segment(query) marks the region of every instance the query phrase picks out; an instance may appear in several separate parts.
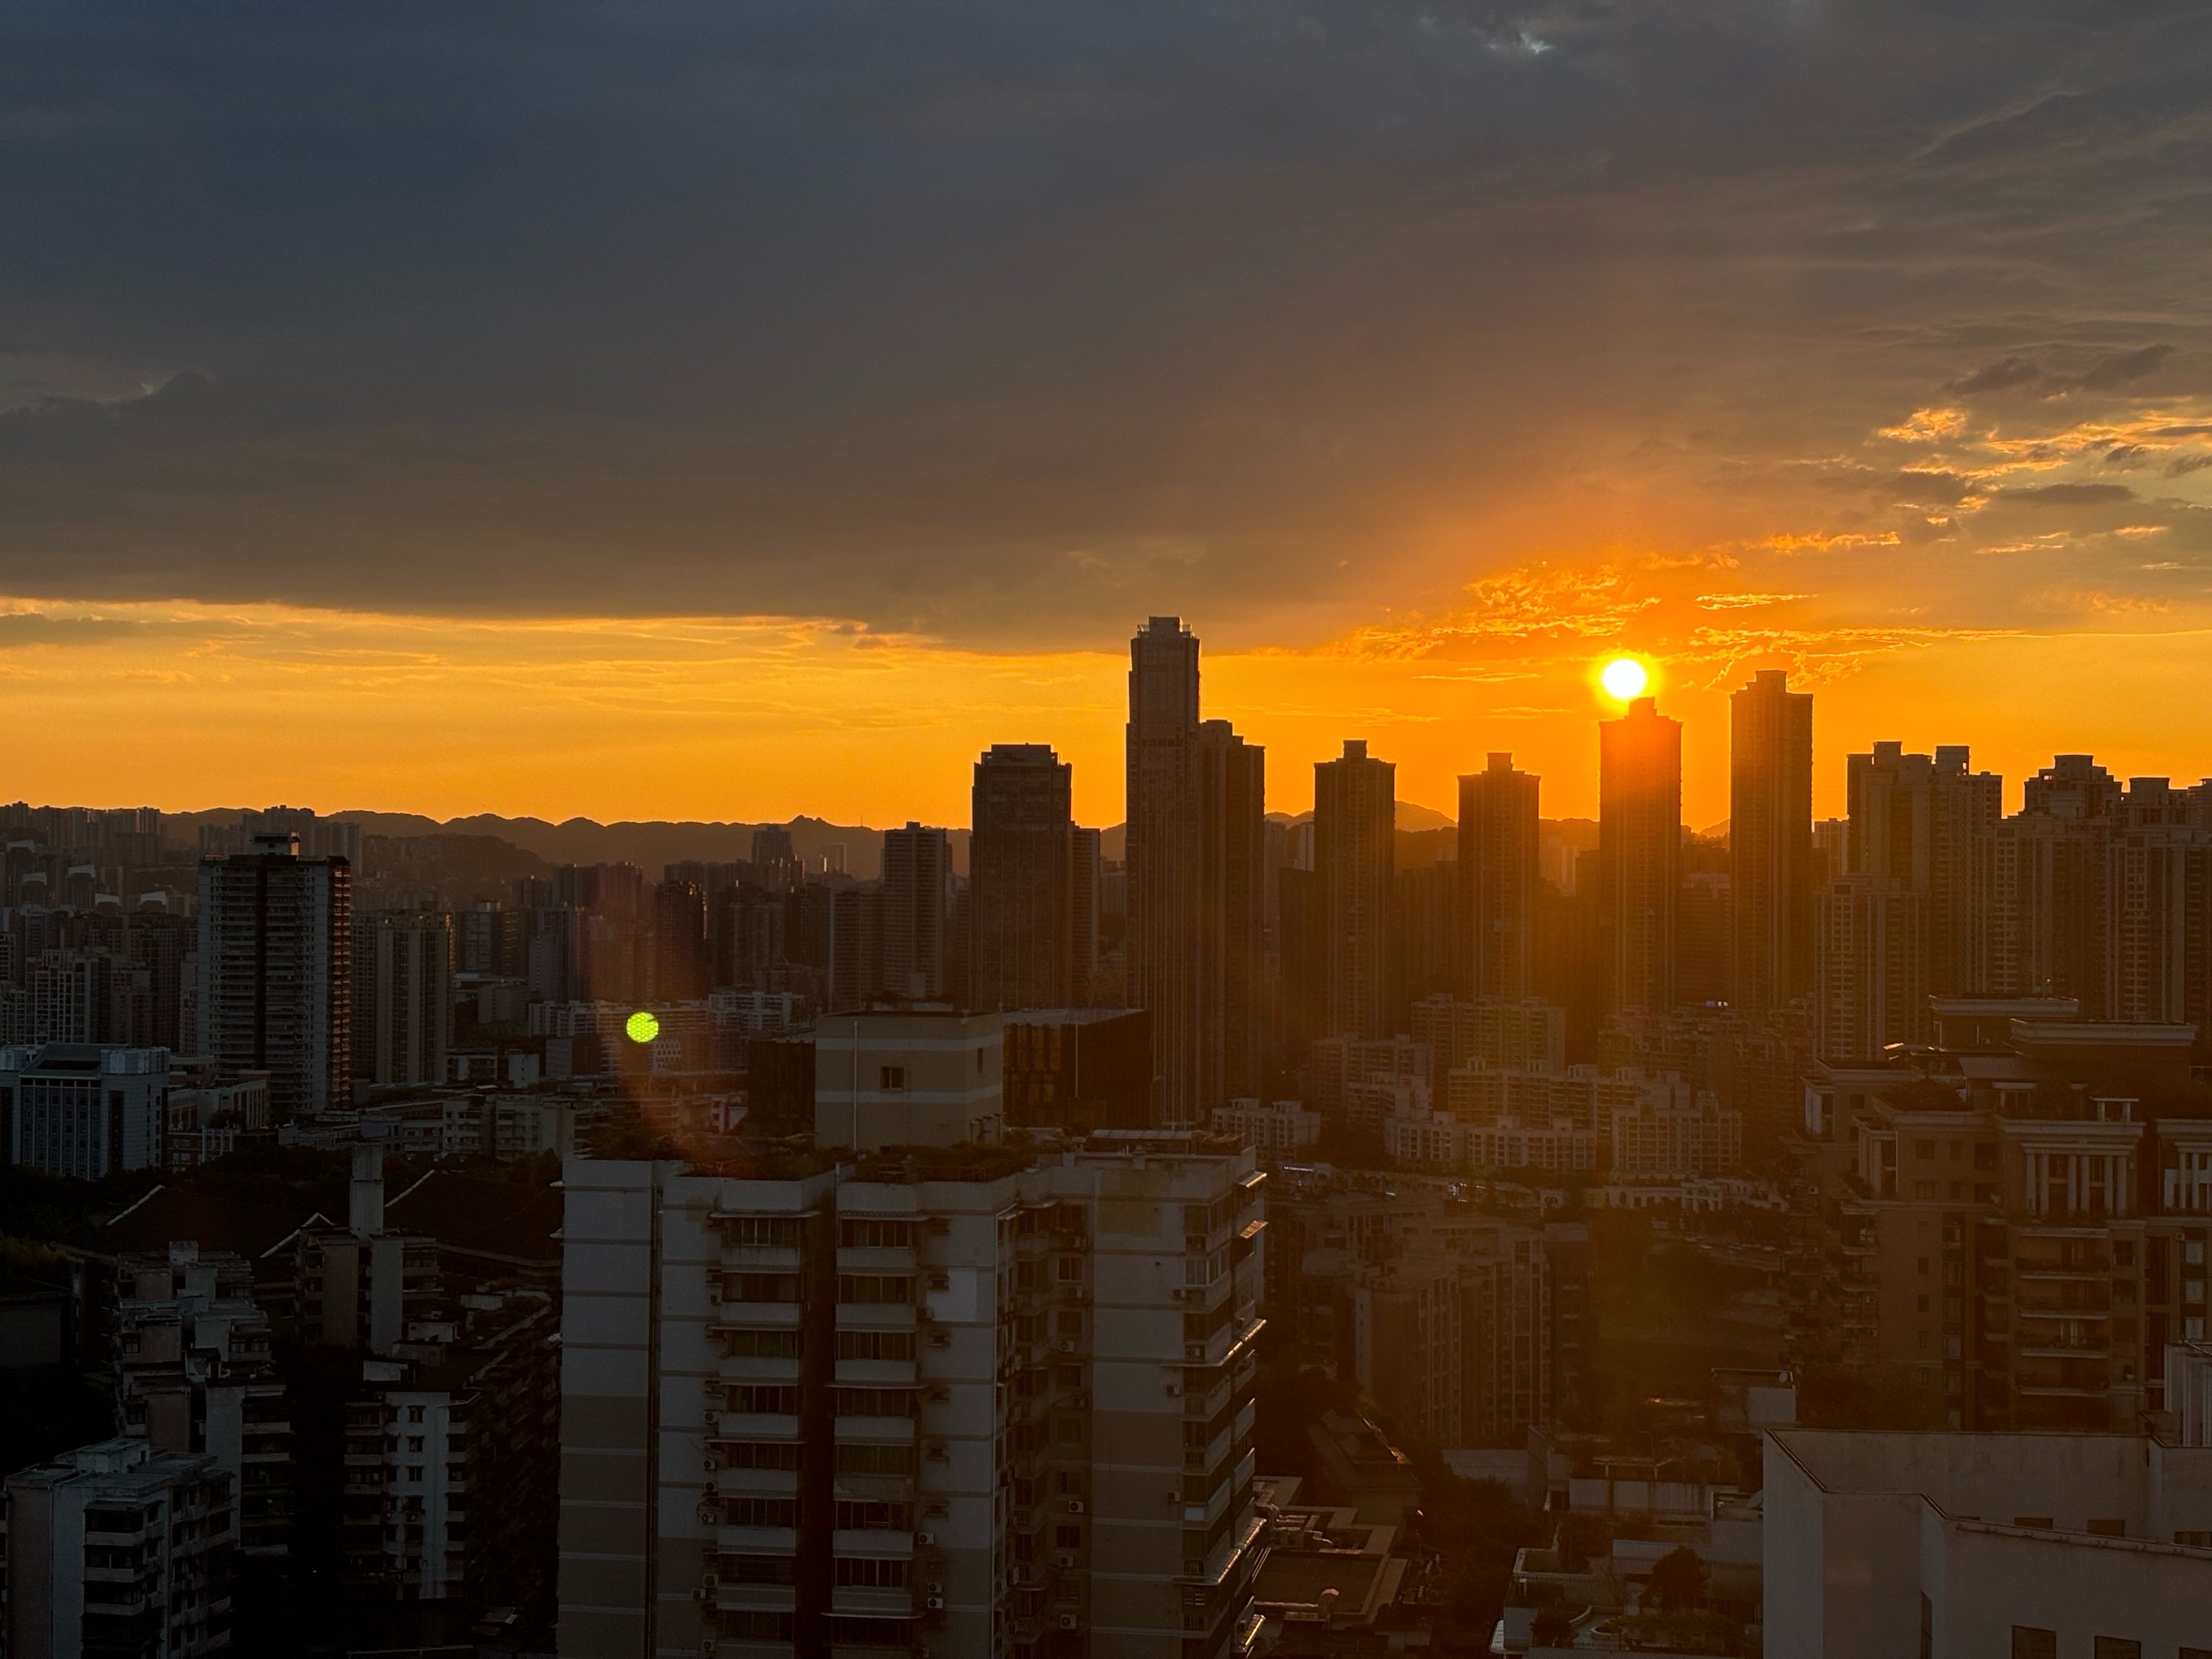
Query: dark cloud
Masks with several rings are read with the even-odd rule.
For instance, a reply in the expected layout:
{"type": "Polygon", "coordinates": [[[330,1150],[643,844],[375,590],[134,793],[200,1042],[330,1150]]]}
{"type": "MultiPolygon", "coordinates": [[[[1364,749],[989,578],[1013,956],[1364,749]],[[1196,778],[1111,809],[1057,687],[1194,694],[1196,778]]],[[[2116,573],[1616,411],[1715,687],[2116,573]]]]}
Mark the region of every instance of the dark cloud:
{"type": "Polygon", "coordinates": [[[2146,447],[2139,444],[2122,444],[2114,446],[2104,456],[2104,465],[2125,470],[2139,463],[2151,453],[2146,447]]]}
{"type": "Polygon", "coordinates": [[[2057,483],[2045,486],[1996,491],[1997,500],[2045,507],[2099,507],[2136,498],[2133,489],[2125,485],[2111,483],[2057,483]]]}
{"type": "Polygon", "coordinates": [[[2079,383],[2087,391],[2108,391],[2128,386],[2156,372],[2173,350],[2172,345],[2161,343],[2145,347],[2137,350],[2108,356],[2099,362],[2079,383]]]}
{"type": "Polygon", "coordinates": [[[2040,376],[2041,371],[2033,360],[2015,356],[1987,366],[1948,384],[1944,390],[1955,394],[1968,397],[2012,389],[2033,382],[2040,376]]]}
{"type": "MultiPolygon", "coordinates": [[[[1945,383],[1972,397],[2050,365],[2093,399],[2212,360],[2202,301],[2212,20],[2195,0],[1787,5],[1760,0],[804,0],[219,9],[122,0],[99,7],[12,8],[0,21],[0,326],[15,410],[0,416],[0,592],[562,611],[689,610],[844,615],[976,641],[1109,639],[1147,609],[1223,607],[1258,620],[1444,590],[1555,535],[1564,503],[1600,538],[1707,465],[1757,485],[1680,509],[1670,535],[1720,542],[1822,518],[1800,456],[1839,457],[1945,383]],[[1594,457],[1637,456],[1602,492],[1587,487],[1594,457]],[[1443,546],[1437,523],[1486,526],[1443,546]]],[[[1919,479],[1892,499],[1947,506],[1954,483],[1919,479]]]]}
{"type": "Polygon", "coordinates": [[[1908,470],[1897,474],[1888,481],[1885,493],[1891,501],[1902,504],[1929,506],[1953,506],[1972,490],[1972,482],[1957,473],[1938,470],[1908,470]]]}
{"type": "Polygon", "coordinates": [[[2178,477],[2212,467],[2212,454],[2196,454],[2176,458],[2169,462],[2163,470],[2165,477],[2178,477]]]}

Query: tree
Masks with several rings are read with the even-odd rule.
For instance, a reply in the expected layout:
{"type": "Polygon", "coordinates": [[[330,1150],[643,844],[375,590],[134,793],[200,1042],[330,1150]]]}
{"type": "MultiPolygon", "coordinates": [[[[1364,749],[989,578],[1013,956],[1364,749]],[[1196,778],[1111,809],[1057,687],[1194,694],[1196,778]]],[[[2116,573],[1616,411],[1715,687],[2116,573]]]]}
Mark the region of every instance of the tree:
{"type": "Polygon", "coordinates": [[[1676,1548],[1656,1563],[1650,1580],[1650,1595],[1662,1611],[1672,1613],[1693,1611],[1704,1606],[1709,1577],[1705,1565],[1696,1553],[1686,1545],[1676,1548]]]}
{"type": "Polygon", "coordinates": [[[1574,1638],[1573,1623],[1569,1615],[1559,1608],[1546,1608],[1537,1613],[1531,1625],[1530,1636],[1533,1645],[1542,1647],[1571,1647],[1574,1638]]]}

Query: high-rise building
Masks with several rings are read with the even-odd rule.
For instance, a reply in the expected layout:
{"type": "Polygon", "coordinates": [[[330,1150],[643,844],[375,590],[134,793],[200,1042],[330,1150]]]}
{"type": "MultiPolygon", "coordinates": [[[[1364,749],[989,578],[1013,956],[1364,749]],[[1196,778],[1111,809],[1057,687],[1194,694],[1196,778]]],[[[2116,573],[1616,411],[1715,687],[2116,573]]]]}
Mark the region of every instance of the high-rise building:
{"type": "Polygon", "coordinates": [[[648,898],[646,971],[641,1000],[665,1004],[703,998],[713,986],[708,936],[708,912],[703,888],[688,880],[667,879],[652,887],[648,898]]]}
{"type": "Polygon", "coordinates": [[[280,1121],[326,1110],[349,1099],[351,1072],[351,868],[343,858],[302,859],[295,835],[257,836],[251,853],[204,859],[200,864],[198,959],[199,1051],[228,1068],[268,1071],[271,1110],[280,1121]]]}
{"type": "Polygon", "coordinates": [[[823,1170],[722,1177],[640,1161],[572,1162],[565,1182],[560,1646],[566,1651],[615,1656],[733,1650],[749,1655],[1103,1653],[1130,1659],[1212,1659],[1234,1649],[1256,1554],[1252,1449],[1262,1181],[1250,1152],[1189,1134],[1094,1135],[1082,1150],[1042,1158],[1007,1149],[914,1149],[823,1170]]]}
{"type": "Polygon", "coordinates": [[[212,1455],[156,1452],[143,1438],[120,1437],[78,1449],[6,1478],[4,1516],[7,1547],[6,1650],[10,1655],[72,1659],[127,1654],[148,1659],[185,1659],[230,1651],[234,1565],[240,1531],[234,1482],[212,1455]]]}
{"type": "Polygon", "coordinates": [[[999,1013],[968,1014],[947,1009],[888,1008],[830,1016],[818,1022],[816,1032],[814,1137],[818,1145],[871,1152],[889,1146],[990,1142],[998,1139],[1003,1120],[1003,1024],[999,1013]]]}
{"type": "Polygon", "coordinates": [[[1658,714],[1655,699],[1633,700],[1625,717],[1600,724],[1600,918],[1607,1014],[1634,1008],[1663,1012],[1674,1006],[1681,831],[1681,729],[1680,722],[1658,714]]]}
{"type": "Polygon", "coordinates": [[[1132,641],[1127,749],[1126,859],[1127,885],[1125,957],[1129,1001],[1150,1012],[1164,1116],[1170,1122],[1194,1123],[1216,1103],[1204,1098],[1205,1000],[1203,994],[1203,828],[1198,639],[1175,617],[1153,617],[1132,641]]]}
{"type": "Polygon", "coordinates": [[[1104,873],[1099,830],[1076,827],[1072,835],[1070,999],[1075,1006],[1090,1006],[1095,1001],[1100,966],[1102,902],[1104,873]]]}
{"type": "Polygon", "coordinates": [[[1326,965],[1325,1015],[1328,1034],[1376,1038],[1390,1035],[1390,920],[1395,889],[1395,764],[1370,757],[1364,740],[1346,740],[1340,758],[1316,764],[1315,860],[1322,890],[1326,965]]]}
{"type": "Polygon", "coordinates": [[[1980,959],[1982,884],[1979,877],[2002,811],[2002,779],[1994,774],[1972,772],[1966,745],[1939,745],[1932,756],[1905,754],[1898,742],[1881,742],[1870,753],[1849,757],[1847,863],[1851,872],[1896,879],[1923,899],[1927,989],[1933,994],[1960,994],[1983,988],[1988,972],[1980,959]]]}
{"type": "Polygon", "coordinates": [[[354,931],[352,1046],[355,1075],[371,1085],[437,1085],[447,1081],[447,1060],[454,1024],[452,918],[439,912],[380,912],[356,918],[354,931]]]}
{"type": "Polygon", "coordinates": [[[985,1011],[1063,1006],[1068,1003],[1074,963],[1074,833],[1071,809],[1071,769],[1046,744],[995,744],[974,767],[969,889],[969,1006],[985,1011]]]}
{"type": "Polygon", "coordinates": [[[1260,1089],[1267,1025],[1265,969],[1265,750],[1238,736],[1227,721],[1212,720],[1200,725],[1201,788],[1201,1039],[1199,1097],[1207,1113],[1227,1098],[1253,1094],[1260,1089]]]}
{"type": "Polygon", "coordinates": [[[0,1152],[9,1164],[82,1181],[160,1165],[164,1162],[164,1127],[171,1056],[162,1048],[52,1042],[0,1048],[0,1152]]]}
{"type": "Polygon", "coordinates": [[[2103,1008],[2113,1020],[2191,1024],[2197,1029],[2200,1054],[2212,1046],[2212,829],[2192,822],[2190,798],[2163,778],[2135,778],[2108,833],[2105,860],[2106,958],[2103,1008]]]}
{"type": "Polygon", "coordinates": [[[1813,700],[1811,694],[1790,692],[1783,671],[1764,671],[1731,696],[1731,811],[1729,834],[1730,1000],[1753,1017],[1763,1017],[1810,993],[1814,978],[1812,910],[1814,889],[1812,842],[1813,700]]]}
{"type": "Polygon", "coordinates": [[[1466,969],[1459,994],[1464,1000],[1492,1000],[1517,1003],[1534,994],[1535,969],[1535,915],[1539,876],[1539,778],[1514,768],[1510,753],[1490,753],[1485,771],[1460,777],[1458,836],[1458,894],[1466,969]]]}
{"type": "Polygon", "coordinates": [[[1928,899],[1896,877],[1854,873],[1817,895],[1814,929],[1818,972],[1814,1006],[1814,1056],[1829,1063],[1877,1060],[1889,1044],[1914,1042],[1924,1033],[1927,998],[1925,921],[1928,899]]]}
{"type": "Polygon", "coordinates": [[[886,831],[884,840],[881,935],[883,988],[894,997],[933,1000],[945,999],[948,991],[946,947],[948,901],[951,873],[949,838],[943,829],[927,828],[910,821],[902,828],[886,831]]]}

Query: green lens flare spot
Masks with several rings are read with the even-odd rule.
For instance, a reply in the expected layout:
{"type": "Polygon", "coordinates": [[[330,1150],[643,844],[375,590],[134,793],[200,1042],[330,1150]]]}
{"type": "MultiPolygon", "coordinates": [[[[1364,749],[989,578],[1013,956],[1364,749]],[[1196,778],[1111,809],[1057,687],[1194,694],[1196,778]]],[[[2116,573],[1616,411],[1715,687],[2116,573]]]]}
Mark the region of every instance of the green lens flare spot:
{"type": "Polygon", "coordinates": [[[647,1011],[640,1011],[630,1014],[625,1024],[625,1033],[632,1042],[641,1044],[651,1043],[659,1036],[660,1024],[656,1015],[647,1011]]]}

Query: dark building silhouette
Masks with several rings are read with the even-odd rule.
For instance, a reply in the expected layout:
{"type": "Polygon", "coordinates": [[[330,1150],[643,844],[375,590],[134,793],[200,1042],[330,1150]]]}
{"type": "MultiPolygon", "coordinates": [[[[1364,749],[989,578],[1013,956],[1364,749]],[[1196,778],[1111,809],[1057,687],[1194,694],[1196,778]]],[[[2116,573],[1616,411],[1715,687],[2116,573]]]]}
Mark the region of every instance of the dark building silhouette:
{"type": "Polygon", "coordinates": [[[1046,744],[999,744],[987,751],[974,767],[968,908],[969,1006],[983,1010],[1058,1007],[1069,1004],[1074,965],[1074,830],[1071,813],[1071,769],[1046,744]]]}
{"type": "Polygon", "coordinates": [[[227,1068],[268,1070],[270,1108],[277,1121],[330,1109],[350,1098],[351,956],[351,868],[343,858],[302,859],[295,835],[273,834],[256,836],[252,853],[204,859],[199,867],[198,1011],[201,1052],[227,1068]]]}
{"type": "Polygon", "coordinates": [[[911,821],[902,828],[888,830],[884,837],[880,935],[882,988],[895,997],[941,1000],[948,993],[946,947],[951,869],[949,839],[944,829],[927,828],[911,821]]]}
{"type": "Polygon", "coordinates": [[[1539,778],[1514,768],[1510,753],[1492,752],[1484,771],[1460,778],[1458,836],[1458,897],[1467,969],[1459,994],[1466,1000],[1489,999],[1518,1002],[1534,993],[1535,916],[1539,877],[1539,778]]]}
{"type": "Polygon", "coordinates": [[[1207,1022],[1202,1028],[1199,1097],[1206,1113],[1229,1098],[1259,1093],[1266,1040],[1265,960],[1265,750],[1240,738],[1226,721],[1205,721],[1200,727],[1201,786],[1201,995],[1207,1022]]]}
{"type": "Polygon", "coordinates": [[[1812,814],[1813,771],[1813,697],[1790,690],[1782,671],[1765,671],[1731,696],[1730,805],[1727,1000],[1753,1016],[1765,1016],[1808,994],[1814,978],[1812,814]]]}
{"type": "Polygon", "coordinates": [[[1654,698],[1635,699],[1624,718],[1601,723],[1600,896],[1606,1013],[1634,1008],[1663,1012],[1674,1006],[1680,849],[1681,729],[1680,722],[1658,714],[1654,698]]]}
{"type": "Polygon", "coordinates": [[[1327,968],[1324,1013],[1328,1034],[1379,1037],[1389,1035],[1390,939],[1389,925],[1395,889],[1395,765],[1369,757],[1364,741],[1346,739],[1340,759],[1316,763],[1315,862],[1322,888],[1327,968]]]}
{"type": "Polygon", "coordinates": [[[1154,617],[1132,641],[1127,749],[1126,862],[1127,877],[1126,968],[1129,1001],[1149,1012],[1163,1110],[1170,1124],[1195,1123],[1212,1106],[1203,1095],[1205,1024],[1203,919],[1202,768],[1200,739],[1199,641],[1176,617],[1154,617]]]}

